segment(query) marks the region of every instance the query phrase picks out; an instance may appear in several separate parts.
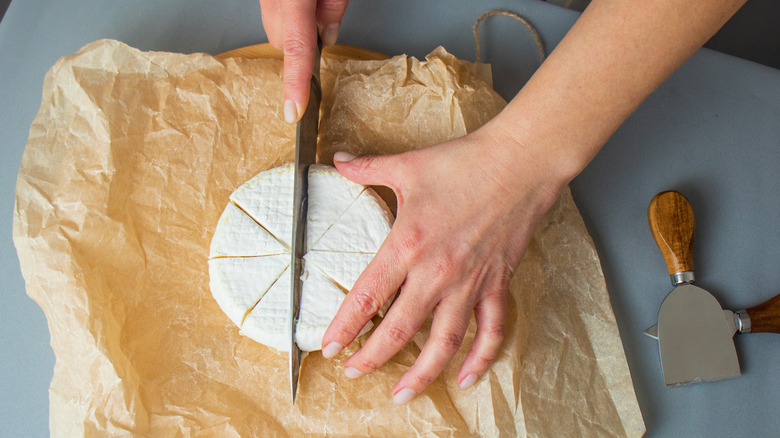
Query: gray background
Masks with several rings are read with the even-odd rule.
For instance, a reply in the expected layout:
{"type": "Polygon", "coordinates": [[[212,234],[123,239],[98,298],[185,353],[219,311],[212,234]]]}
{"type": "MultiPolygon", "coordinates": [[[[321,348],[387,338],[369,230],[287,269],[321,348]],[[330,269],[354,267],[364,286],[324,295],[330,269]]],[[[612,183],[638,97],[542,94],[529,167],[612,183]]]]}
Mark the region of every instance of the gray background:
{"type": "MultiPolygon", "coordinates": [[[[700,51],[647,100],[614,135],[588,168],[572,184],[574,196],[598,249],[631,372],[649,436],[780,436],[780,419],[776,413],[780,395],[780,337],[763,333],[735,339],[744,375],[728,381],[671,389],[664,388],[655,342],[641,335],[641,330],[655,322],[657,309],[670,287],[664,264],[646,226],[646,205],[655,193],[668,189],[679,189],[692,201],[698,220],[694,254],[699,282],[729,308],[749,307],[780,292],[780,233],[780,200],[777,194],[780,170],[780,71],[705,49],[700,51]]],[[[115,38],[143,50],[217,53],[266,40],[260,25],[260,10],[256,0],[190,1],[15,0],[0,23],[0,166],[0,259],[4,289],[0,317],[0,432],[3,436],[44,436],[48,434],[48,388],[54,364],[46,321],[40,308],[26,296],[11,236],[15,179],[30,125],[40,104],[43,76],[56,60],[99,38],[115,38]]],[[[366,0],[353,2],[344,20],[340,41],[391,54],[406,53],[421,57],[440,44],[462,59],[475,59],[471,27],[478,16],[493,8],[509,9],[527,16],[539,30],[550,51],[576,19],[578,13],[531,0],[473,2],[468,0],[379,2],[366,0]]],[[[536,49],[524,28],[507,17],[496,17],[484,24],[482,34],[483,59],[493,64],[496,89],[510,99],[537,67],[536,49]]],[[[736,20],[737,29],[749,22],[743,40],[717,36],[709,46],[777,67],[777,26],[763,27],[761,23],[777,23],[777,14],[752,12],[768,2],[753,0],[736,20]]]]}

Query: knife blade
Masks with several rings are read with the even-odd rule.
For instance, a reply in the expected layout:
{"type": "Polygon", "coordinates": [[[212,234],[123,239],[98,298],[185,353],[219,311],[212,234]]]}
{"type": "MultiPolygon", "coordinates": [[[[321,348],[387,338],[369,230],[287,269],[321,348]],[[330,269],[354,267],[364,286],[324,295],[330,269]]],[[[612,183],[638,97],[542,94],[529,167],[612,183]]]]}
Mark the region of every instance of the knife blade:
{"type": "Polygon", "coordinates": [[[290,324],[289,328],[290,346],[288,359],[292,404],[296,399],[303,354],[295,341],[295,331],[299,314],[302,286],[303,256],[306,250],[306,229],[308,210],[308,179],[309,167],[316,162],[316,156],[320,106],[322,94],[320,80],[320,59],[322,47],[322,43],[318,36],[314,68],[310,84],[309,99],[304,114],[297,125],[296,130],[295,165],[293,199],[293,234],[291,240],[291,268],[292,282],[290,304],[290,324]]]}
{"type": "Polygon", "coordinates": [[[699,287],[693,285],[694,279],[692,248],[695,224],[692,207],[687,199],[679,192],[667,191],[654,196],[648,208],[648,220],[652,234],[664,258],[674,287],[663,301],[659,310],[657,327],[660,359],[666,386],[677,386],[725,379],[739,376],[741,372],[732,337],[733,333],[720,305],[710,293],[699,287]]]}
{"type": "MultiPolygon", "coordinates": [[[[780,295],[777,295],[760,304],[744,310],[733,311],[724,309],[723,314],[732,336],[736,334],[763,333],[780,333],[780,295]]],[[[658,325],[653,325],[642,332],[651,338],[658,339],[658,325]]]]}

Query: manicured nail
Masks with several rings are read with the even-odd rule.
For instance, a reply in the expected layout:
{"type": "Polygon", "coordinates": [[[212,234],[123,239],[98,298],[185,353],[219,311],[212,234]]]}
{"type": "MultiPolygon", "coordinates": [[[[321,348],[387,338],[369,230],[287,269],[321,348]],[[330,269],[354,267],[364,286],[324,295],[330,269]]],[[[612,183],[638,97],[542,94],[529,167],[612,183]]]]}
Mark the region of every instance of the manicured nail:
{"type": "Polygon", "coordinates": [[[298,122],[298,108],[296,104],[293,100],[289,99],[284,102],[284,113],[285,121],[290,124],[298,122]]]}
{"type": "Polygon", "coordinates": [[[408,402],[418,394],[415,391],[409,388],[404,388],[393,396],[393,402],[397,405],[402,405],[408,402]]]}
{"type": "Polygon", "coordinates": [[[321,34],[323,46],[331,46],[335,45],[338,36],[340,25],[337,23],[332,23],[325,27],[321,34]]]}
{"type": "Polygon", "coordinates": [[[474,384],[478,377],[476,374],[468,374],[459,384],[460,389],[464,390],[468,388],[474,384]]]}
{"type": "Polygon", "coordinates": [[[358,370],[357,369],[352,367],[349,367],[345,369],[345,375],[349,378],[353,379],[361,377],[364,374],[358,370]]]}
{"type": "Polygon", "coordinates": [[[322,355],[326,358],[331,358],[337,355],[344,347],[340,343],[336,342],[331,342],[325,346],[322,350],[322,355]]]}
{"type": "Polygon", "coordinates": [[[335,153],[333,157],[334,161],[344,162],[348,162],[351,161],[356,158],[356,156],[346,152],[340,151],[335,153]]]}

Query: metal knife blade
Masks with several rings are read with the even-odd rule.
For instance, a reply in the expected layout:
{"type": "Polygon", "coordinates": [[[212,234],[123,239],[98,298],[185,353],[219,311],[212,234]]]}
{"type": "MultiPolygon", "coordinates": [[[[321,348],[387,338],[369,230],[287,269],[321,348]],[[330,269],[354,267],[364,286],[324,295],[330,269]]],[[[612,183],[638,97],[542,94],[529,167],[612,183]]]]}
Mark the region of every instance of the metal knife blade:
{"type": "Polygon", "coordinates": [[[291,316],[289,331],[290,337],[289,366],[291,397],[294,405],[296,398],[301,364],[303,357],[302,352],[295,341],[295,331],[299,314],[302,285],[303,256],[306,250],[306,228],[308,208],[308,179],[309,167],[316,162],[316,156],[320,106],[322,94],[320,82],[320,60],[322,44],[318,37],[317,50],[314,69],[310,84],[310,91],[308,103],[305,111],[296,128],[296,139],[293,216],[293,234],[291,240],[291,267],[292,283],[290,304],[291,316]]]}
{"type": "Polygon", "coordinates": [[[717,301],[709,292],[690,284],[678,285],[662,302],[658,318],[658,333],[660,357],[665,382],[667,386],[678,386],[701,382],[708,382],[740,376],[740,369],[730,327],[724,319],[722,309],[717,301]]]}
{"type": "MultiPolygon", "coordinates": [[[[737,323],[734,319],[738,318],[732,310],[727,310],[723,310],[724,317],[728,325],[732,336],[737,332],[742,333],[744,332],[737,329],[737,323]]],[[[658,340],[658,328],[657,324],[644,330],[643,333],[647,336],[654,339],[658,340]]]]}

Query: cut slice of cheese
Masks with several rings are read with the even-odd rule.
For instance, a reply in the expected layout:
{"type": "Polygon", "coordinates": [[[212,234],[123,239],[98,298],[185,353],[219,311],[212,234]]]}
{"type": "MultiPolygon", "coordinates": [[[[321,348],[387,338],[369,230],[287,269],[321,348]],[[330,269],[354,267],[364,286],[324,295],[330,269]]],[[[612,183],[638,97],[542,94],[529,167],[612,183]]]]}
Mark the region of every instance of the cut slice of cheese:
{"type": "Polygon", "coordinates": [[[340,286],[347,291],[351,290],[360,275],[374,257],[374,253],[342,252],[311,250],[304,257],[307,263],[311,263],[320,269],[340,286]]]}
{"type": "Polygon", "coordinates": [[[226,207],[219,220],[211,244],[209,258],[245,256],[257,256],[289,253],[289,248],[274,237],[237,206],[230,202],[226,207]]]}
{"type": "Polygon", "coordinates": [[[236,325],[240,326],[247,313],[264,295],[269,288],[277,279],[290,263],[290,254],[286,254],[252,257],[226,257],[209,259],[209,285],[213,295],[223,311],[236,325]]]}
{"type": "MultiPolygon", "coordinates": [[[[240,328],[240,332],[258,342],[283,351],[289,350],[290,298],[291,284],[289,239],[292,233],[293,166],[289,164],[260,173],[235,190],[217,225],[212,241],[209,263],[210,285],[214,297],[228,317],[240,328]]],[[[325,243],[322,251],[314,251],[304,256],[305,271],[296,339],[302,351],[318,350],[324,333],[344,298],[389,231],[393,218],[383,201],[370,189],[356,184],[341,176],[335,168],[316,164],[309,169],[309,213],[307,219],[307,244],[311,248],[316,241],[325,243]]]]}
{"type": "Polygon", "coordinates": [[[243,323],[239,325],[241,334],[246,336],[260,343],[274,348],[281,351],[289,351],[290,302],[291,284],[291,276],[288,266],[263,297],[250,311],[243,323]]]}
{"type": "Polygon", "coordinates": [[[242,185],[231,194],[230,198],[233,202],[267,230],[278,240],[289,247],[289,241],[292,234],[293,188],[293,167],[290,163],[289,164],[260,173],[242,185]]]}
{"type": "Polygon", "coordinates": [[[364,190],[363,186],[352,182],[343,177],[334,167],[318,165],[312,167],[309,173],[309,192],[307,226],[307,242],[312,243],[317,241],[335,221],[352,203],[364,190]]]}
{"type": "Polygon", "coordinates": [[[393,220],[392,214],[385,204],[373,190],[364,190],[340,217],[333,223],[319,240],[315,242],[311,249],[315,250],[332,251],[373,253],[377,252],[390,230],[393,220]]]}

